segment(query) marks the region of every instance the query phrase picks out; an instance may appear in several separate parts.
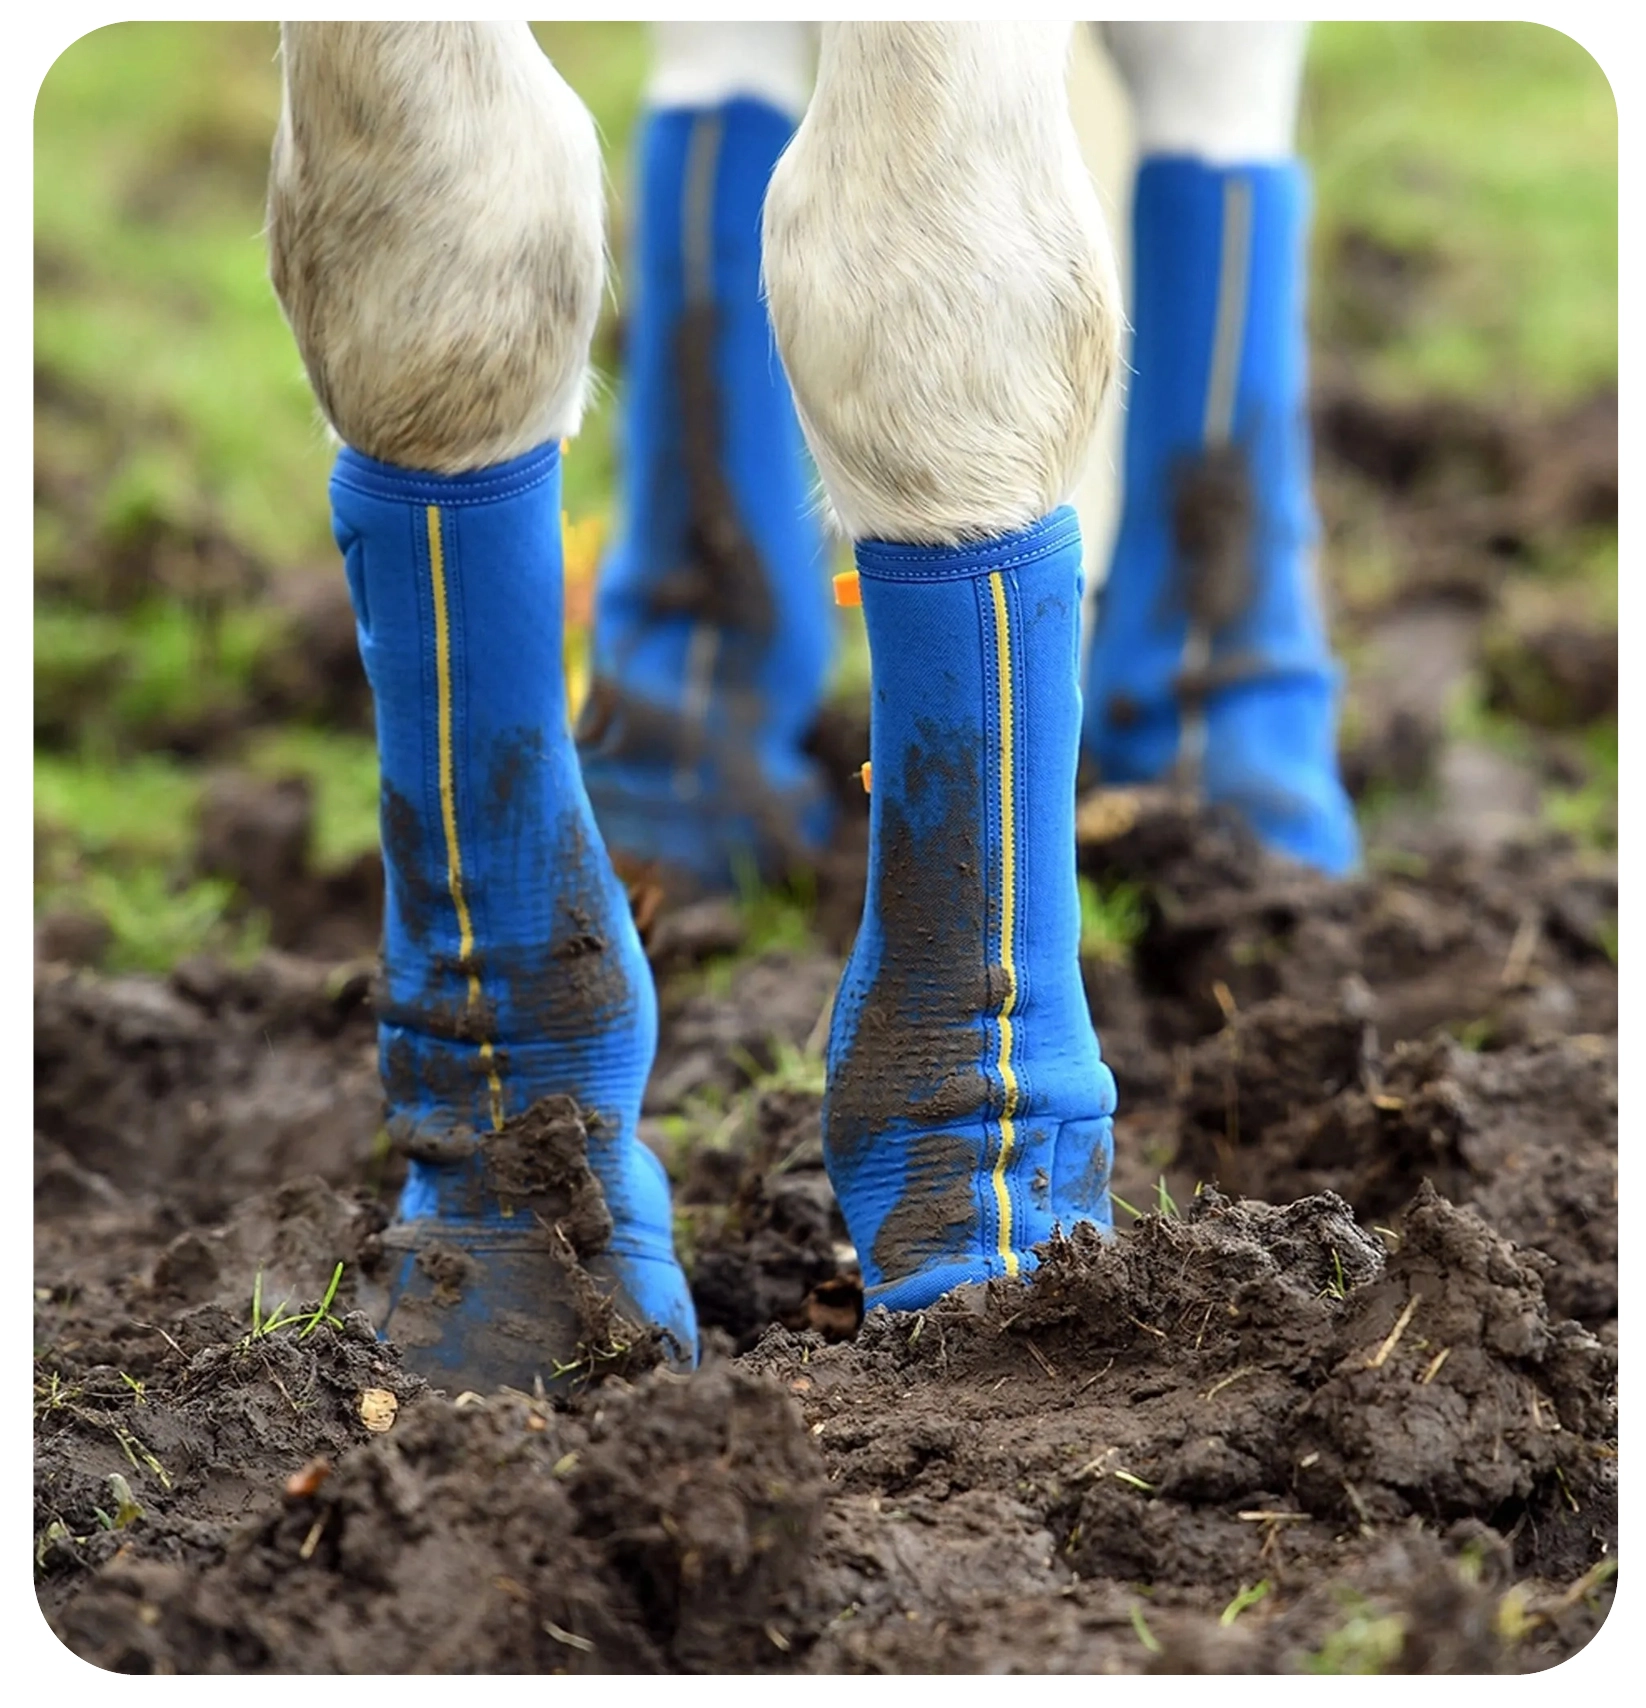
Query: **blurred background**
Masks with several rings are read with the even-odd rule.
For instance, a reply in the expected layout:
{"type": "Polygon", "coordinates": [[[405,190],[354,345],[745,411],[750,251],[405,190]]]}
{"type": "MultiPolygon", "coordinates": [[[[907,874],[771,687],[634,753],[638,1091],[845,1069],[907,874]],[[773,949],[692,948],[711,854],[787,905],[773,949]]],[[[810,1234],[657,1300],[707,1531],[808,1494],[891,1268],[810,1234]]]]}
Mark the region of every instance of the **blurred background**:
{"type": "MultiPolygon", "coordinates": [[[[111,25],[76,42],[48,73],[35,110],[35,901],[39,955],[113,970],[160,970],[203,948],[241,959],[271,945],[339,958],[371,952],[377,931],[376,772],[370,710],[329,525],[326,484],[332,455],[266,277],[261,204],[280,87],[273,23],[111,25]]],[[[1342,747],[1376,863],[1394,864],[1437,835],[1485,845],[1539,825],[1603,851],[1616,841],[1617,127],[1610,86],[1581,47],[1536,24],[1319,24],[1312,39],[1300,146],[1317,174],[1313,269],[1314,405],[1325,576],[1350,685],[1342,747]]],[[[537,35],[602,126],[618,287],[597,336],[594,362],[608,384],[565,462],[573,672],[610,507],[629,149],[649,52],[644,24],[539,24],[537,35]]],[[[758,925],[749,948],[811,930],[804,896],[744,898],[758,925]]],[[[845,627],[836,697],[847,712],[862,698],[860,627],[845,627]]],[[[1092,931],[1125,940],[1126,914],[1092,894],[1092,931]]]]}

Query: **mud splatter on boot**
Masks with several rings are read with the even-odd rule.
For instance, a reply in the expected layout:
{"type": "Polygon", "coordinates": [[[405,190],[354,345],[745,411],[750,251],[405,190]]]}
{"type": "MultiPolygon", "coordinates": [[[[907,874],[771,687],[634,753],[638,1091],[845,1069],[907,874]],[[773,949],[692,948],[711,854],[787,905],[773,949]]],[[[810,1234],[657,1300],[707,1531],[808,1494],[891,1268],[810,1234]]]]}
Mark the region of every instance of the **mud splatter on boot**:
{"type": "Polygon", "coordinates": [[[413,1365],[440,1382],[528,1385],[578,1358],[577,1293],[562,1259],[566,1239],[634,1322],[667,1335],[679,1360],[695,1357],[695,1323],[685,1281],[673,1254],[668,1184],[660,1163],[635,1137],[640,1098],[656,1045],[656,998],[628,906],[595,828],[568,727],[560,651],[562,621],[558,450],[550,445],[496,468],[448,478],[412,473],[343,450],[332,481],[334,516],[377,710],[386,891],[379,1045],[391,1137],[412,1159],[389,1248],[403,1251],[385,1331],[398,1338],[405,1306],[419,1325],[413,1365]],[[575,1099],[582,1165],[597,1185],[610,1231],[596,1241],[588,1215],[564,1205],[566,1120],[520,1119],[553,1097],[575,1099]],[[583,1230],[548,1239],[544,1223],[583,1230]]]}
{"type": "Polygon", "coordinates": [[[1077,651],[1080,592],[1079,523],[1066,507],[1025,531],[962,550],[864,543],[856,552],[873,665],[870,858],[864,919],[833,1010],[824,1119],[826,1161],[862,1263],[868,1304],[917,1309],[959,1284],[1027,1271],[1054,1227],[1112,1226],[1108,1194],[1114,1085],[1093,1034],[1079,971],[1073,804],[1080,716],[1077,651]]]}
{"type": "Polygon", "coordinates": [[[831,633],[822,536],[811,505],[803,443],[759,287],[760,211],[770,171],[793,130],[790,119],[761,101],[741,97],[715,107],[669,109],[648,115],[641,136],[634,275],[623,377],[623,516],[620,534],[600,577],[594,636],[594,684],[577,733],[594,810],[612,851],[709,888],[727,889],[749,872],[771,876],[809,861],[826,839],[831,817],[829,794],[801,747],[822,699],[831,633]]]}
{"type": "Polygon", "coordinates": [[[1236,809],[1266,846],[1335,875],[1358,862],[1358,839],[1336,761],[1338,670],[1331,657],[1316,582],[1306,395],[1304,294],[1307,182],[1296,163],[1220,169],[1188,159],[1155,158],[1139,171],[1134,208],[1134,380],[1128,401],[1122,521],[1088,662],[1084,746],[1093,771],[1104,783],[1172,782],[1236,809]]]}

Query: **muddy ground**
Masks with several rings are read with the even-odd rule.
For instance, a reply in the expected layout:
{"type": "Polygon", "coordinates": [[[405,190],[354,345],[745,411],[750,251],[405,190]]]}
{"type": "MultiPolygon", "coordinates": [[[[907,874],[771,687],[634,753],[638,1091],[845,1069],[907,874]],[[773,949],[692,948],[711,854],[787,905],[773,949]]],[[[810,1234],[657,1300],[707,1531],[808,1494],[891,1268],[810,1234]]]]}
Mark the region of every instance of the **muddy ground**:
{"type": "MultiPolygon", "coordinates": [[[[195,960],[164,978],[104,976],[72,919],[45,922],[36,958],[36,1505],[34,1547],[41,1608],[65,1644],[99,1666],[130,1671],[1531,1671],[1582,1648],[1610,1609],[1616,1556],[1617,1022],[1615,860],[1551,832],[1537,801],[1571,769],[1567,732],[1616,704],[1615,639],[1570,617],[1515,626],[1512,584],[1538,542],[1616,517],[1615,401],[1551,423],[1384,411],[1326,392],[1317,413],[1328,518],[1380,501],[1395,519],[1406,574],[1345,602],[1356,672],[1345,764],[1363,799],[1398,788],[1361,879],[1331,885],[1264,860],[1233,826],[1153,794],[1093,795],[1081,809],[1082,864],[1105,890],[1132,885],[1144,923],[1132,953],[1089,956],[1091,1008],[1119,1081],[1117,1240],[1054,1243],[1033,1286],[1004,1281],[913,1315],[861,1314],[853,1259],[821,1165],[817,1085],[793,1065],[815,1040],[861,894],[861,795],[818,899],[824,950],[738,957],[740,917],[712,904],[647,918],[665,1017],[644,1132],[669,1161],[708,1352],[696,1376],[597,1370],[573,1398],[431,1393],[369,1326],[399,1163],[380,1148],[371,991],[375,875],[308,870],[301,802],[247,782],[218,790],[201,826],[203,866],[236,869],[283,944],[248,970],[195,960]],[[1449,695],[1474,670],[1535,735],[1510,757],[1448,720],[1449,695]],[[346,1267],[328,1316],[317,1308],[336,1262],[346,1267]]],[[[867,747],[848,716],[818,736],[844,782],[867,747]]]]}

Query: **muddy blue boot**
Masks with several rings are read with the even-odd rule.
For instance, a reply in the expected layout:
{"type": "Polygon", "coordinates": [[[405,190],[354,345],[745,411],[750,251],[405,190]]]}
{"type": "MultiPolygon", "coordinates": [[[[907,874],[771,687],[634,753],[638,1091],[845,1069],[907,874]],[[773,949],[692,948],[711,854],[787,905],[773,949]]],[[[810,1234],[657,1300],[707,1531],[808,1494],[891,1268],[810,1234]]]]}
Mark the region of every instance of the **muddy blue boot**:
{"type": "Polygon", "coordinates": [[[826,1163],[861,1262],[868,1306],[920,1309],[954,1286],[1032,1270],[1035,1244],[1082,1221],[1109,1230],[1114,1084],[1093,1031],[1081,978],[1074,828],[1075,777],[1081,717],[1078,655],[1082,551],[1075,512],[1065,507],[1025,531],[961,550],[861,542],[855,553],[872,663],[870,850],[864,918],[833,1008],[823,1121],[826,1163]]]}
{"type": "Polygon", "coordinates": [[[1084,745],[1094,772],[1105,783],[1174,781],[1237,809],[1266,846],[1336,875],[1356,866],[1359,842],[1335,755],[1339,672],[1331,658],[1316,585],[1306,397],[1305,278],[1308,193],[1304,169],[1295,163],[1222,169],[1184,158],[1151,158],[1139,170],[1134,206],[1134,343],[1126,422],[1123,515],[1087,667],[1084,745]]]}
{"type": "Polygon", "coordinates": [[[452,477],[417,474],[342,450],[330,491],[377,719],[386,897],[379,1026],[389,1135],[412,1159],[396,1220],[383,1237],[394,1265],[386,1335],[400,1344],[410,1365],[449,1390],[553,1382],[591,1343],[617,1335],[599,1293],[636,1327],[661,1331],[676,1362],[696,1357],[695,1318],[673,1249],[668,1184],[660,1163],[635,1137],[639,1105],[656,1044],[656,996],[626,900],[595,828],[568,725],[563,676],[559,451],[552,444],[497,467],[452,477]]]}
{"type": "Polygon", "coordinates": [[[597,587],[591,696],[578,731],[591,800],[612,852],[654,862],[712,888],[728,888],[746,872],[770,875],[805,862],[826,840],[831,809],[819,776],[800,748],[822,700],[831,631],[826,567],[801,435],[759,287],[761,206],[770,172],[794,128],[787,116],[755,99],[738,98],[716,107],[667,109],[647,116],[639,134],[638,212],[629,264],[622,377],[620,530],[597,587]]]}

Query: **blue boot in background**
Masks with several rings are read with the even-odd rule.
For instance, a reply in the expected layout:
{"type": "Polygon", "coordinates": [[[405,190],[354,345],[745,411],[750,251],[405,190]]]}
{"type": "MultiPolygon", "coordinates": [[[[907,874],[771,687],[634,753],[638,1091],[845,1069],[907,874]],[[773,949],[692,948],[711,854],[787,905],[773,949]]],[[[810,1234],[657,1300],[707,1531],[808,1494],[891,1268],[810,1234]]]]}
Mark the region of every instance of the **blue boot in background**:
{"type": "Polygon", "coordinates": [[[831,631],[827,568],[801,434],[771,333],[759,283],[761,208],[771,170],[794,128],[790,118],[755,98],[736,98],[714,107],[665,109],[646,116],[638,133],[638,207],[629,262],[621,400],[619,534],[599,577],[592,649],[593,683],[577,732],[591,801],[613,854],[652,862],[709,889],[727,889],[746,875],[772,876],[805,862],[826,840],[832,809],[820,777],[800,748],[822,701],[831,631]]]}
{"type": "Polygon", "coordinates": [[[958,549],[860,542],[855,553],[872,663],[869,869],[863,921],[832,1011],[823,1123],[826,1164],[860,1260],[869,1307],[921,1309],[955,1286],[1030,1271],[1035,1244],[1082,1221],[1109,1231],[1114,1083],[1092,1027],[1080,970],[1074,812],[1079,735],[1080,531],[1067,506],[1021,533],[958,549]]]}
{"type": "Polygon", "coordinates": [[[1139,168],[1133,214],[1135,335],[1125,434],[1124,506],[1110,573],[1102,592],[1086,676],[1085,753],[1102,783],[1177,782],[1238,811],[1265,846],[1334,875],[1356,867],[1359,844],[1351,806],[1340,781],[1335,744],[1340,673],[1331,657],[1316,582],[1306,382],[1305,286],[1309,186],[1298,163],[1218,169],[1188,158],[1151,158],[1139,168]]]}
{"type": "Polygon", "coordinates": [[[656,1047],[656,995],[626,900],[594,824],[568,725],[562,659],[560,455],[552,444],[495,467],[449,478],[402,470],[343,449],[331,483],[335,535],[343,554],[377,718],[386,899],[379,1024],[389,1137],[412,1158],[396,1220],[383,1236],[393,1264],[386,1335],[402,1347],[408,1365],[451,1391],[554,1382],[589,1343],[617,1333],[571,1256],[635,1327],[660,1330],[676,1363],[696,1359],[696,1325],[687,1284],[674,1256],[668,1183],[662,1166],[635,1136],[641,1097],[656,1047]]]}

